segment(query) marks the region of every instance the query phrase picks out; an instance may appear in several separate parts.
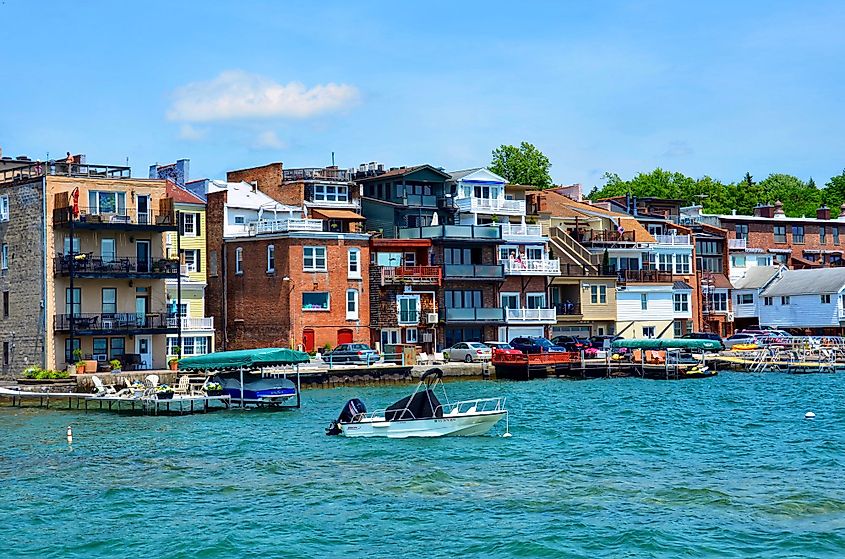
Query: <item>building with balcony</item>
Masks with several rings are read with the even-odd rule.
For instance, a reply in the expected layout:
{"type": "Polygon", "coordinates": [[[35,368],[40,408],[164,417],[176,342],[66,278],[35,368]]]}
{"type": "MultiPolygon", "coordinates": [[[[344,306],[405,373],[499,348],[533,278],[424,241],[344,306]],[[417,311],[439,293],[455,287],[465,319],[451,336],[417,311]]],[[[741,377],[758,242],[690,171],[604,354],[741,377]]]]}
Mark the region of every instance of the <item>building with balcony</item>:
{"type": "MultiPolygon", "coordinates": [[[[214,319],[217,348],[230,350],[269,346],[292,347],[312,351],[345,343],[371,341],[369,325],[369,235],[357,232],[332,231],[326,220],[306,217],[305,210],[280,203],[254,185],[240,183],[222,183],[228,186],[209,189],[207,196],[208,287],[206,293],[206,315],[214,319]]],[[[270,187],[267,192],[279,192],[270,187]]]]}
{"type": "Polygon", "coordinates": [[[110,359],[119,359],[129,368],[164,368],[166,364],[166,335],[178,332],[167,323],[170,317],[165,288],[166,281],[179,275],[178,262],[165,253],[164,235],[176,229],[176,214],[163,180],[132,179],[129,167],[87,164],[83,155],[62,162],[18,160],[0,170],[0,261],[0,290],[3,300],[0,336],[3,346],[3,376],[16,376],[28,364],[57,369],[74,360],[73,349],[79,349],[85,358],[96,360],[105,368],[110,359]]]}
{"type": "Polygon", "coordinates": [[[784,270],[761,291],[762,305],[758,306],[760,313],[759,324],[764,327],[786,329],[795,334],[804,335],[834,335],[841,336],[845,331],[845,268],[832,268],[784,270]]]}
{"type": "Polygon", "coordinates": [[[372,164],[356,174],[356,180],[362,188],[362,212],[366,219],[365,230],[378,233],[385,238],[397,238],[400,229],[426,227],[433,223],[446,224],[452,223],[447,218],[450,214],[451,208],[446,199],[446,184],[451,176],[442,170],[427,164],[408,167],[392,168],[386,171],[372,164]],[[433,221],[436,214],[437,222],[433,221]]]}
{"type": "Polygon", "coordinates": [[[447,187],[453,206],[459,217],[457,221],[462,224],[474,225],[495,222],[506,222],[510,216],[519,218],[525,216],[525,199],[516,199],[512,193],[506,192],[506,180],[485,168],[474,168],[465,170],[451,172],[447,187]]]}

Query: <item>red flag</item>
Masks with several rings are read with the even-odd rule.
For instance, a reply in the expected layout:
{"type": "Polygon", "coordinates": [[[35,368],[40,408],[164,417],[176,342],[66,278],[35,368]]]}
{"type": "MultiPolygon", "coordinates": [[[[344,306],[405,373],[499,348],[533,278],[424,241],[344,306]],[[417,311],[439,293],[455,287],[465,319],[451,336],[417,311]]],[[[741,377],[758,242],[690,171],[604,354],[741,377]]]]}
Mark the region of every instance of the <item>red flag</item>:
{"type": "Polygon", "coordinates": [[[79,198],[79,191],[78,187],[72,191],[73,205],[73,214],[74,218],[79,217],[79,206],[78,202],[79,198]]]}

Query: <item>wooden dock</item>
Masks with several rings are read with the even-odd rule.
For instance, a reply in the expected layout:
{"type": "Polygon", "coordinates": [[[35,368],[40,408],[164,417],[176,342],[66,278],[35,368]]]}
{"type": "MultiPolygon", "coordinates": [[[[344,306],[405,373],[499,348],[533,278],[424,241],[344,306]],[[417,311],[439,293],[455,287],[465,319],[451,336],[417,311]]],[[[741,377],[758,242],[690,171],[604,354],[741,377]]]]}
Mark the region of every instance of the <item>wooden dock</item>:
{"type": "Polygon", "coordinates": [[[118,397],[114,395],[97,396],[92,394],[71,392],[61,393],[39,392],[0,388],[0,404],[6,403],[12,407],[38,407],[62,409],[109,411],[149,415],[181,415],[207,412],[231,408],[231,398],[227,395],[214,396],[177,394],[168,399],[160,399],[151,396],[135,397],[118,397]]]}

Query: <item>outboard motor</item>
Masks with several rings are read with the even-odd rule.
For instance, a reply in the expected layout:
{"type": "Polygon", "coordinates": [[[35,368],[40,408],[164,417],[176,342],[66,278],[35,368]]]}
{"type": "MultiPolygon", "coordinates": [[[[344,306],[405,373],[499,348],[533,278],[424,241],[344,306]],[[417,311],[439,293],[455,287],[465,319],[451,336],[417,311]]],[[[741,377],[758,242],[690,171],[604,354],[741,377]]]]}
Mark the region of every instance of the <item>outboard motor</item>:
{"type": "Polygon", "coordinates": [[[330,424],[329,428],[326,429],[326,435],[339,435],[342,431],[340,427],[340,423],[347,423],[352,422],[355,417],[367,412],[366,407],[362,400],[357,398],[353,398],[346,403],[337,419],[330,424]]]}

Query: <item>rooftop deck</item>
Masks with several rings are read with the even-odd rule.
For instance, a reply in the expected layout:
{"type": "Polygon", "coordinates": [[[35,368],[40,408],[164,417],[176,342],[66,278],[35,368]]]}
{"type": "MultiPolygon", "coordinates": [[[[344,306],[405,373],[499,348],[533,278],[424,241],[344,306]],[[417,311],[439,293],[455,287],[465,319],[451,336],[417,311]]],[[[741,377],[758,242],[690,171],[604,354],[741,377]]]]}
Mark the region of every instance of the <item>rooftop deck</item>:
{"type": "MultiPolygon", "coordinates": [[[[21,165],[0,170],[0,184],[20,182],[27,182],[45,176],[62,176],[86,178],[125,179],[131,178],[131,168],[126,166],[97,165],[81,164],[71,164],[53,161],[49,162],[33,161],[28,162],[20,161],[21,165]]],[[[16,161],[10,161],[7,165],[15,165],[16,161]]]]}

